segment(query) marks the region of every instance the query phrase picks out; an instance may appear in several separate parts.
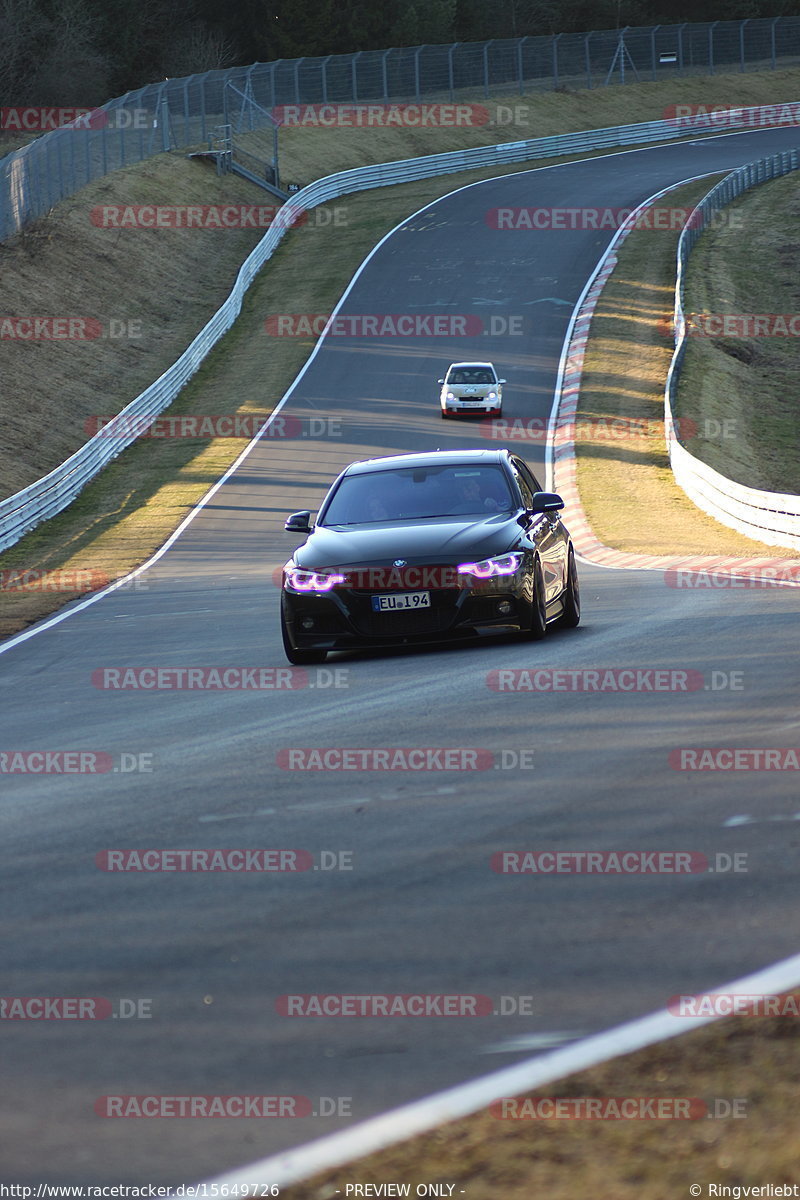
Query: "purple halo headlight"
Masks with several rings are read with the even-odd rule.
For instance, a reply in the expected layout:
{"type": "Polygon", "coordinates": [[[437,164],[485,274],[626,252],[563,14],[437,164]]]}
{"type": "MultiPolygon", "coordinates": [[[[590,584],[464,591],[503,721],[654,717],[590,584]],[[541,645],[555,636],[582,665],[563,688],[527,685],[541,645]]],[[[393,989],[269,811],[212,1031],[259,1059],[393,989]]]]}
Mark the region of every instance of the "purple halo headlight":
{"type": "Polygon", "coordinates": [[[317,572],[306,570],[296,567],[285,567],[285,580],[287,585],[297,592],[328,592],[337,584],[345,582],[346,578],[343,574],[324,572],[317,572]]]}
{"type": "Polygon", "coordinates": [[[466,562],[458,565],[457,572],[461,574],[471,574],[480,579],[484,579],[496,576],[509,576],[514,574],[518,569],[523,556],[519,553],[510,553],[505,555],[474,562],[466,562]]]}

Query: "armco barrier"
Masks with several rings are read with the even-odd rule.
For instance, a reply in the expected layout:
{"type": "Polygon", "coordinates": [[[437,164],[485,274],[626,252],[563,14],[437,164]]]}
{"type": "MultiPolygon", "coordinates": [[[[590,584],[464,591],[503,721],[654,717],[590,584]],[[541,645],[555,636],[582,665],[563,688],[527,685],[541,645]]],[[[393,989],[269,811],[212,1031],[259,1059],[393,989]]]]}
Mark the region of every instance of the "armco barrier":
{"type": "MultiPolygon", "coordinates": [[[[691,131],[676,129],[675,122],[667,120],[566,134],[457,151],[352,169],[322,178],[297,192],[280,210],[272,226],[242,265],[229,297],[176,362],[165,373],[122,410],[129,433],[115,437],[96,435],[51,473],[0,503],[0,551],[6,549],[43,521],[62,511],[94,476],[134,440],[142,418],[157,416],[172,402],[240,312],[243,296],[255,276],[273,253],[288,226],[286,213],[309,208],[346,194],[474,168],[500,166],[537,159],[665,140],[681,135],[697,137],[697,126],[691,131]]],[[[742,126],[758,125],[758,114],[773,107],[741,109],[742,126]]],[[[709,130],[714,120],[708,119],[709,130]]]]}
{"type": "Polygon", "coordinates": [[[734,170],[710,190],[694,211],[703,215],[701,220],[689,220],[679,239],[677,255],[678,264],[674,308],[675,349],[668,374],[665,395],[665,431],[671,467],[676,482],[697,506],[723,524],[767,544],[800,549],[800,496],[752,489],[730,480],[689,453],[677,437],[674,418],[674,404],[679,374],[686,348],[686,329],[683,305],[685,274],[690,252],[712,216],[745,191],[766,181],[780,177],[800,167],[800,151],[794,150],[774,155],[734,170]]]}

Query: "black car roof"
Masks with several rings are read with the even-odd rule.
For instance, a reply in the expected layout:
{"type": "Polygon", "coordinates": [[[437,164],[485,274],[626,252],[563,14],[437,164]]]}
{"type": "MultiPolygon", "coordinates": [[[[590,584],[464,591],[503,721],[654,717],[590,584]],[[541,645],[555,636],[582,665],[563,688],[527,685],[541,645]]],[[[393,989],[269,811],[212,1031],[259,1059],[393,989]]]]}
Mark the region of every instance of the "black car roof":
{"type": "Polygon", "coordinates": [[[481,450],[438,450],[425,453],[405,454],[365,460],[353,463],[346,469],[348,474],[359,474],[385,470],[393,468],[447,466],[485,464],[496,464],[507,460],[510,452],[504,448],[481,450]]]}

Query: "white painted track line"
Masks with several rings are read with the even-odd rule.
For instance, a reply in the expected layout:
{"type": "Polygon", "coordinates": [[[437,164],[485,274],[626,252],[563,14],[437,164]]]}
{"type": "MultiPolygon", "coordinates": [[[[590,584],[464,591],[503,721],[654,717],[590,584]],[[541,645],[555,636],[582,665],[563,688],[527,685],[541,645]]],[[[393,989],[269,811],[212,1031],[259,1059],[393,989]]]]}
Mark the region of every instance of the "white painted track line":
{"type": "MultiPolygon", "coordinates": [[[[241,1186],[262,1182],[285,1186],[303,1181],[321,1172],[352,1163],[361,1158],[459,1118],[468,1116],[503,1098],[521,1094],[618,1057],[674,1037],[723,1018],[716,1016],[678,1018],[665,1009],[564,1047],[406,1105],[339,1132],[208,1180],[208,1184],[241,1186]]],[[[736,981],[717,987],[713,992],[773,995],[800,986],[800,953],[736,981]]]]}

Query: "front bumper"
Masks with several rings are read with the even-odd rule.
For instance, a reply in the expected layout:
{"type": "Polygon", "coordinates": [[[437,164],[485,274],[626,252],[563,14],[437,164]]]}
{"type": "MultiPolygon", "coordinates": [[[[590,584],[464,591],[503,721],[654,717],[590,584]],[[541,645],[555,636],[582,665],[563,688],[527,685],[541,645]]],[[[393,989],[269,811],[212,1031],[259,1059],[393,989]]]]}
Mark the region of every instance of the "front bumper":
{"type": "Polygon", "coordinates": [[[377,613],[372,610],[371,598],[377,591],[336,588],[325,594],[311,593],[297,594],[285,588],[282,597],[283,612],[292,642],[298,649],[344,649],[357,647],[403,645],[435,642],[466,637],[482,632],[529,629],[531,622],[531,600],[523,575],[477,581],[474,585],[462,588],[430,589],[431,607],[423,609],[377,613]]]}
{"type": "Polygon", "coordinates": [[[441,411],[448,415],[464,415],[477,414],[483,416],[489,415],[500,416],[502,409],[502,399],[488,400],[479,398],[475,400],[440,400],[441,411]]]}

